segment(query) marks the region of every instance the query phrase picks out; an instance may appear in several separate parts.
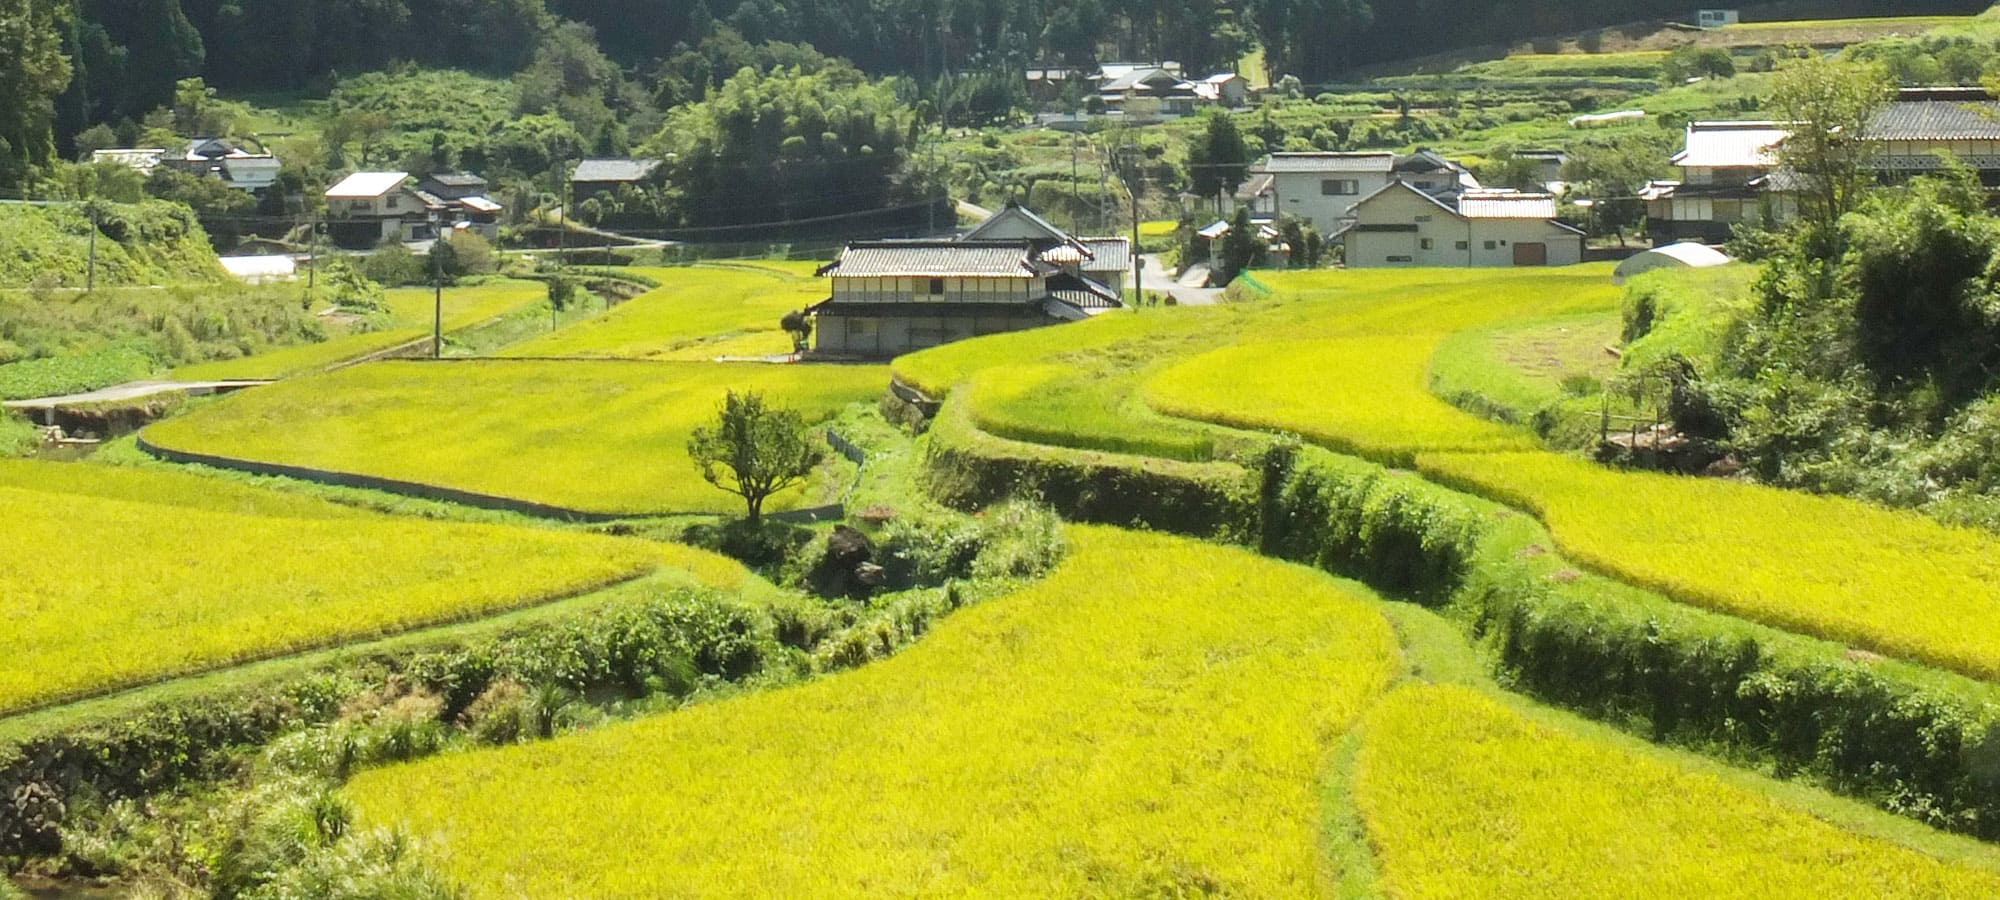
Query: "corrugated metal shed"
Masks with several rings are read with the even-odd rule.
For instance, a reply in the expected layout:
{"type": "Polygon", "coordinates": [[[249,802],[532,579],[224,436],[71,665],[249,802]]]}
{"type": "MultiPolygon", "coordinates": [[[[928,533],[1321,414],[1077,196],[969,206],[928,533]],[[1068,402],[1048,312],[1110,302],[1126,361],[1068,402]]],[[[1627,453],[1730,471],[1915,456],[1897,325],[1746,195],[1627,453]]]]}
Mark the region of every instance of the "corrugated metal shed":
{"type": "Polygon", "coordinates": [[[1553,219],[1557,212],[1556,201],[1552,196],[1544,194],[1485,194],[1468,192],[1460,197],[1457,211],[1467,218],[1498,219],[1553,219]]]}
{"type": "Polygon", "coordinates": [[[992,242],[942,240],[857,242],[849,245],[838,261],[823,271],[837,277],[969,277],[1030,278],[1043,271],[1036,265],[1033,245],[1026,241],[992,242]]]}

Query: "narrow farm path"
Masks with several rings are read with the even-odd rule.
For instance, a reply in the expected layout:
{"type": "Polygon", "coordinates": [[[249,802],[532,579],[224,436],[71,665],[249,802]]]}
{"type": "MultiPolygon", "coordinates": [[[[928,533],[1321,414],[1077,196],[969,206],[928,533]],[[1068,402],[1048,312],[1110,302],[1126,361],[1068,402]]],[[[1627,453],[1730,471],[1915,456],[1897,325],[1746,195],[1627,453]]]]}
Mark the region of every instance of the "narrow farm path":
{"type": "Polygon", "coordinates": [[[953,615],[920,643],[892,659],[801,686],[703,706],[552,742],[451,756],[362,774],[347,789],[371,824],[400,824],[449,848],[447,870],[481,896],[651,897],[689,893],[752,896],[1113,896],[1168,895],[1306,896],[1326,894],[1331,882],[1320,847],[1321,779],[1332,747],[1398,668],[1395,636],[1364,590],[1314,571],[1191,540],[1073,526],[1071,557],[1043,582],[953,615]]]}

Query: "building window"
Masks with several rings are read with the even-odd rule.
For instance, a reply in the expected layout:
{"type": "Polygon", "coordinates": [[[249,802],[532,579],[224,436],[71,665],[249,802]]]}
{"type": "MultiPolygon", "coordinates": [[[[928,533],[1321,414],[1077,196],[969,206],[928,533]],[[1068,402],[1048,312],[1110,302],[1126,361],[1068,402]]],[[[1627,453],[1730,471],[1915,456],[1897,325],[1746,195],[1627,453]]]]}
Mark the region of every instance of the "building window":
{"type": "Polygon", "coordinates": [[[1414,257],[1407,255],[1390,255],[1385,257],[1386,261],[1392,263],[1405,263],[1414,262],[1414,257]]]}
{"type": "Polygon", "coordinates": [[[877,321],[872,318],[849,318],[847,322],[847,334],[849,338],[874,337],[877,332],[877,321]]]}
{"type": "Polygon", "coordinates": [[[399,198],[394,195],[389,195],[385,201],[385,210],[397,210],[399,207],[399,198]]]}
{"type": "Polygon", "coordinates": [[[1469,249],[1469,243],[1466,241],[1457,241],[1455,244],[1455,249],[1462,251],[1469,249]]]}
{"type": "Polygon", "coordinates": [[[1322,194],[1328,196],[1344,196],[1355,195],[1359,193],[1359,181],[1354,179],[1324,179],[1321,184],[1322,194]]]}
{"type": "Polygon", "coordinates": [[[1432,221],[1432,216],[1428,215],[1419,215],[1415,217],[1415,221],[1419,223],[1427,223],[1432,221]]]}
{"type": "Polygon", "coordinates": [[[1429,238],[1422,238],[1420,241],[1420,249],[1425,250],[1433,250],[1433,239],[1429,238]]]}
{"type": "Polygon", "coordinates": [[[934,296],[945,294],[945,280],[941,278],[933,278],[929,280],[929,286],[928,293],[934,296]]]}
{"type": "Polygon", "coordinates": [[[1493,240],[1487,240],[1482,243],[1485,250],[1490,250],[1497,249],[1497,243],[1493,240]]]}

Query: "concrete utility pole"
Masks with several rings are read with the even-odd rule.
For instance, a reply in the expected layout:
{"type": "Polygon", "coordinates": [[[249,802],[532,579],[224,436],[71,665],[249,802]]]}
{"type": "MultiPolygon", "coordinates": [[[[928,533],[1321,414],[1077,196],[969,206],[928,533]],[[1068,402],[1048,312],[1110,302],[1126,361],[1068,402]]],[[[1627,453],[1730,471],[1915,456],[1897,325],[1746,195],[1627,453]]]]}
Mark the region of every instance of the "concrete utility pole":
{"type": "Polygon", "coordinates": [[[1131,203],[1131,220],[1132,232],[1130,248],[1136,303],[1143,306],[1144,297],[1142,272],[1143,260],[1140,254],[1140,221],[1138,188],[1140,184],[1140,178],[1137,161],[1138,153],[1136,146],[1120,147],[1126,173],[1127,188],[1131,203]]]}
{"type": "Polygon", "coordinates": [[[439,245],[444,239],[440,226],[441,221],[434,213],[431,217],[433,240],[430,256],[433,271],[434,293],[434,314],[433,359],[441,359],[442,341],[441,323],[442,319],[442,272],[441,261],[437,255],[439,245]]]}
{"type": "Polygon", "coordinates": [[[89,236],[89,242],[86,293],[93,292],[94,288],[96,261],[96,248],[99,225],[98,207],[93,202],[90,206],[90,218],[91,228],[89,236]]]}

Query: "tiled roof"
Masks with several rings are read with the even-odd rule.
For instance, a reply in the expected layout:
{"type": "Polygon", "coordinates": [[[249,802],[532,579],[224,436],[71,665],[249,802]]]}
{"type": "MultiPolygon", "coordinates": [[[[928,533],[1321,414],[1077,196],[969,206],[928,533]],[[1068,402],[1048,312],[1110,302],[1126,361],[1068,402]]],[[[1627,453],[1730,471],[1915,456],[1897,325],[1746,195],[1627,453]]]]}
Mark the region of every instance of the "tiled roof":
{"type": "Polygon", "coordinates": [[[1396,154],[1388,152],[1354,153],[1320,153],[1303,152],[1299,153],[1272,153],[1262,166],[1263,170],[1273,174],[1335,172],[1390,172],[1395,164],[1396,154]]]}
{"type": "Polygon", "coordinates": [[[1949,100],[1926,99],[1922,100],[1901,100],[1887,104],[1877,113],[1865,132],[1868,138],[1878,140],[2000,140],[2000,103],[1990,99],[1965,102],[1949,100]]]}
{"type": "Polygon", "coordinates": [[[1130,240],[1122,237],[1091,237],[1077,239],[1091,254],[1092,258],[1084,263],[1084,268],[1092,271],[1123,270],[1129,269],[1131,265],[1130,240]]]}
{"type": "Polygon", "coordinates": [[[1789,135],[1789,130],[1777,123],[1766,121],[1710,121],[1690,123],[1687,130],[1685,149],[1673,158],[1674,165],[1692,168],[1767,168],[1775,164],[1774,148],[1789,135]]]}
{"type": "Polygon", "coordinates": [[[478,175],[467,173],[435,173],[428,176],[428,180],[447,187],[485,187],[488,183],[486,179],[478,175]]]}
{"type": "Polygon", "coordinates": [[[982,277],[1029,278],[1038,273],[1033,245],[1027,241],[996,242],[940,240],[915,240],[911,241],[875,241],[850,243],[838,261],[823,270],[826,274],[848,277],[982,277]]]}
{"type": "Polygon", "coordinates": [[[662,164],[662,160],[648,159],[595,158],[580,160],[571,178],[572,182],[633,182],[643,180],[662,164]]]}

